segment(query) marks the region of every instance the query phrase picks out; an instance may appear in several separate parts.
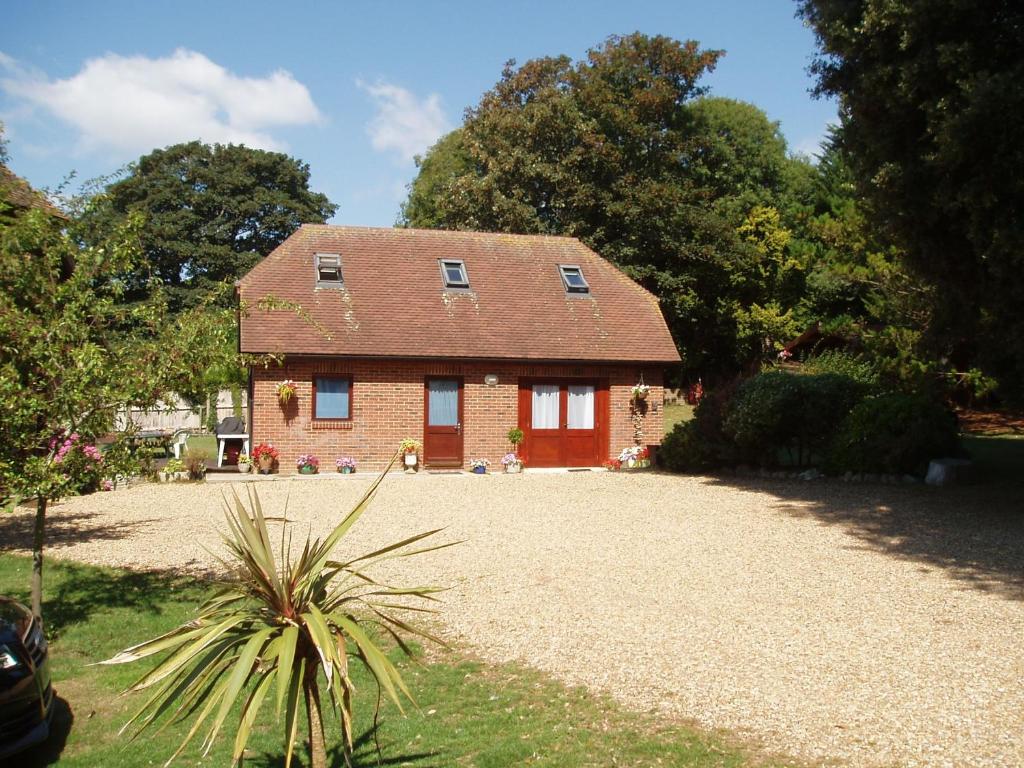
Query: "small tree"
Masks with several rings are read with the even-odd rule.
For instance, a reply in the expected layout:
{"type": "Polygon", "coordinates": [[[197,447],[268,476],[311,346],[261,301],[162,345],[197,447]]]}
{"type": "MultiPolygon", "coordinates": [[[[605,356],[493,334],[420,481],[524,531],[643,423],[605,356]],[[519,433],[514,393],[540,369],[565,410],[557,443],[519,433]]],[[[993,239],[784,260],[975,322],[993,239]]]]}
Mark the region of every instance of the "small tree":
{"type": "Polygon", "coordinates": [[[298,738],[301,703],[305,703],[309,752],[313,768],[326,768],[327,755],[320,687],[321,678],[333,711],[340,721],[347,765],[353,748],[353,685],[349,675],[349,656],[360,660],[383,691],[401,711],[401,695],[413,699],[399,672],[374,639],[375,629],[390,636],[405,653],[410,652],[400,632],[441,641],[403,619],[401,611],[427,609],[406,603],[409,599],[433,600],[437,587],[395,587],[376,580],[371,574],[375,562],[441,549],[452,544],[422,547],[417,544],[439,531],[429,531],[346,561],[331,559],[334,551],[368,505],[399,454],[395,456],[360,501],[324,540],[306,540],[297,560],[288,549],[292,539],[282,518],[281,544],[273,542],[256,492],[251,493],[249,508],[235,495],[225,503],[229,533],[223,537],[230,556],[223,563],[235,576],[204,604],[198,617],[157,638],[126,649],[103,664],[128,663],[162,654],[162,660],[130,687],[128,691],[156,690],[124,727],[138,726],[133,739],[150,727],[191,719],[193,725],[168,764],[181,753],[202,727],[207,726],[203,755],[207,754],[235,704],[242,703],[233,752],[234,764],[241,764],[251,730],[267,697],[275,698],[277,712],[285,711],[285,765],[290,767],[298,738]]]}
{"type": "Polygon", "coordinates": [[[0,221],[0,399],[5,405],[4,438],[0,443],[0,498],[13,503],[20,499],[37,499],[33,542],[32,611],[42,616],[42,580],[47,502],[76,491],[84,481],[83,473],[97,471],[94,462],[64,460],[68,453],[112,431],[118,411],[130,407],[151,407],[165,393],[210,366],[206,350],[223,349],[226,345],[193,345],[195,337],[233,333],[233,324],[221,329],[199,317],[188,315],[169,325],[158,284],[147,301],[126,304],[123,300],[127,276],[143,273],[138,244],[141,218],[129,216],[102,243],[85,247],[73,235],[74,223],[36,209],[0,221]]]}

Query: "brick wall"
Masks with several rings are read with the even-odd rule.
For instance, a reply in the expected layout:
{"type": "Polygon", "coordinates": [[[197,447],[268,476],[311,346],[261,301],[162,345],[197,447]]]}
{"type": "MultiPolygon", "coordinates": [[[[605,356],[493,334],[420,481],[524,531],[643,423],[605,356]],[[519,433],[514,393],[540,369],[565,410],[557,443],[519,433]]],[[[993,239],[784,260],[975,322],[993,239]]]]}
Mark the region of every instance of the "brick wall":
{"type": "Polygon", "coordinates": [[[318,456],[322,471],[333,471],[335,458],[344,455],[353,456],[361,469],[381,469],[405,436],[423,440],[425,376],[462,376],[464,383],[464,453],[467,464],[471,458],[486,457],[495,465],[509,448],[505,435],[516,424],[519,377],[597,378],[608,381],[610,397],[610,453],[616,456],[623,447],[633,444],[633,415],[630,405],[630,389],[642,376],[652,389],[642,418],[644,445],[660,445],[663,429],[661,370],[628,366],[537,365],[532,364],[293,357],[280,367],[253,368],[252,443],[271,442],[280,450],[280,471],[295,472],[295,459],[306,452],[318,456]],[[315,422],[311,418],[313,376],[326,374],[352,377],[350,422],[315,422]],[[297,382],[297,395],[287,407],[278,403],[275,385],[286,378],[297,382]],[[495,373],[499,382],[492,386],[485,384],[484,376],[495,373]]]}

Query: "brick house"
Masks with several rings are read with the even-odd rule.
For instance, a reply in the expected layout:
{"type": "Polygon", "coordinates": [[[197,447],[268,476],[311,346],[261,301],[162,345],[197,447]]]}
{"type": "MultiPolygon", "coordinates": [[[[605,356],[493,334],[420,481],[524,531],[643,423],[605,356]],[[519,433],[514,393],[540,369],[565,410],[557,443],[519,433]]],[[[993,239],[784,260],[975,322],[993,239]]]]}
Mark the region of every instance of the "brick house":
{"type": "Polygon", "coordinates": [[[363,469],[380,468],[390,459],[402,438],[413,437],[424,442],[423,460],[427,467],[460,467],[481,456],[494,463],[509,450],[507,431],[519,425],[526,435],[520,450],[528,466],[597,466],[636,441],[655,447],[662,438],[662,377],[664,368],[680,361],[655,297],[574,238],[421,230],[304,225],[236,284],[240,300],[241,352],[281,356],[281,365],[253,365],[250,376],[250,435],[279,447],[281,471],[294,471],[296,456],[311,452],[329,469],[337,456],[352,455],[363,469]],[[297,382],[297,396],[285,406],[278,402],[276,384],[287,378],[297,382]],[[630,389],[641,381],[652,387],[647,401],[634,409],[630,389]]]}

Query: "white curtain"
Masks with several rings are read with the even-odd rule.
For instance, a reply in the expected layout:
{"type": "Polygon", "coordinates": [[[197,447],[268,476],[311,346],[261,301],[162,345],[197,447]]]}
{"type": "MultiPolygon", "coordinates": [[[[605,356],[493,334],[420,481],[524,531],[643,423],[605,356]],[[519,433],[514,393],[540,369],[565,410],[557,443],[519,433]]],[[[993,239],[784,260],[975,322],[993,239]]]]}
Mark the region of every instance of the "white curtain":
{"type": "Polygon", "coordinates": [[[588,430],[594,428],[594,385],[569,385],[568,390],[567,421],[568,429],[583,429],[588,430]]]}
{"type": "Polygon", "coordinates": [[[559,429],[559,399],[560,387],[556,384],[534,384],[532,390],[532,429],[559,429]]]}
{"type": "Polygon", "coordinates": [[[458,421],[458,382],[453,380],[431,380],[429,384],[428,413],[428,423],[432,426],[455,426],[458,421]]]}

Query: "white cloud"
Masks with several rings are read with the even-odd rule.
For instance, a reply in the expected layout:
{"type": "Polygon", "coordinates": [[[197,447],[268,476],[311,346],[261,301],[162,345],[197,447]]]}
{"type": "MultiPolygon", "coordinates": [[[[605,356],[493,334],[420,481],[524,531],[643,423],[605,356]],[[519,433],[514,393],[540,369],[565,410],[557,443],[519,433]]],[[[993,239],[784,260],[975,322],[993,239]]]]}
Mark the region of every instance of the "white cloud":
{"type": "Polygon", "coordinates": [[[199,139],[207,142],[242,143],[254,148],[277,149],[283,146],[267,130],[280,126],[316,123],[321,116],[306,87],[283,69],[262,78],[239,77],[198,52],[178,48],[170,57],[154,58],[109,54],[86,61],[80,72],[66,79],[50,80],[45,74],[28,71],[0,52],[0,66],[9,74],[0,84],[9,94],[48,111],[79,130],[81,150],[113,149],[119,155],[142,152],[178,142],[199,139]]]}
{"type": "Polygon", "coordinates": [[[382,81],[371,85],[357,80],[357,86],[368,93],[376,104],[377,112],[367,126],[372,145],[378,152],[393,152],[402,163],[411,163],[415,155],[421,154],[452,127],[443,112],[439,94],[432,94],[421,101],[407,89],[382,81]]]}

